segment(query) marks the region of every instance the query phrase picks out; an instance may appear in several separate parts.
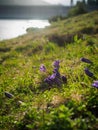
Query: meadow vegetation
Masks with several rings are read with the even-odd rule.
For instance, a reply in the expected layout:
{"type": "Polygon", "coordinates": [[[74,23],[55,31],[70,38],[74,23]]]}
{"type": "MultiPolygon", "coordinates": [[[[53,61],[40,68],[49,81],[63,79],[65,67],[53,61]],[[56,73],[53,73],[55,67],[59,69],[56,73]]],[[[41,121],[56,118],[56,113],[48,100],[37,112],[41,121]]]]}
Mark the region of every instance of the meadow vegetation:
{"type": "Polygon", "coordinates": [[[98,81],[98,10],[93,12],[89,13],[75,17],[66,19],[56,22],[52,23],[51,26],[47,27],[44,29],[28,29],[28,33],[24,35],[14,39],[6,40],[0,42],[0,130],[98,130],[98,83],[93,81],[98,81]],[[59,61],[58,69],[54,63],[59,61]],[[40,67],[42,66],[46,67],[44,71],[40,67]],[[53,77],[52,73],[55,73],[57,77],[53,77]],[[47,77],[49,82],[45,81],[47,77]],[[57,71],[53,72],[56,67],[57,71]]]}

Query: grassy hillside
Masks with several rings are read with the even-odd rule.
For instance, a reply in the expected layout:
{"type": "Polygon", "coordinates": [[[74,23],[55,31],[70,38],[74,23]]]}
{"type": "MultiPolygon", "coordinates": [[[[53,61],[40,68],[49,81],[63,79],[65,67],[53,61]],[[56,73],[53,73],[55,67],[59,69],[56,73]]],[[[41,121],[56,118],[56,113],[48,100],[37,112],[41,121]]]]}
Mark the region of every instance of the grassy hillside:
{"type": "Polygon", "coordinates": [[[72,18],[67,19],[53,23],[51,26],[44,29],[28,29],[28,34],[19,37],[14,39],[2,41],[0,43],[0,130],[98,130],[98,83],[93,81],[98,81],[98,11],[96,11],[91,13],[72,18]]]}

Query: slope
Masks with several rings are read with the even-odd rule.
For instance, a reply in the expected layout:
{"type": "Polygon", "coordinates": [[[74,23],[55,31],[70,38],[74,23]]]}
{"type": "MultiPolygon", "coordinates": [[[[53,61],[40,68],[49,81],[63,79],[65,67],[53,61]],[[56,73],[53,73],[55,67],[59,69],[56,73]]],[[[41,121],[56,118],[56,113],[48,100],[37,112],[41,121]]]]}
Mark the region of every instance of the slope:
{"type": "Polygon", "coordinates": [[[28,29],[28,34],[17,38],[5,41],[0,42],[0,128],[3,130],[52,130],[63,130],[80,129],[86,130],[91,129],[98,130],[98,95],[97,82],[94,83],[94,81],[98,81],[98,15],[98,11],[94,12],[67,19],[52,24],[51,26],[44,29],[28,29]]]}

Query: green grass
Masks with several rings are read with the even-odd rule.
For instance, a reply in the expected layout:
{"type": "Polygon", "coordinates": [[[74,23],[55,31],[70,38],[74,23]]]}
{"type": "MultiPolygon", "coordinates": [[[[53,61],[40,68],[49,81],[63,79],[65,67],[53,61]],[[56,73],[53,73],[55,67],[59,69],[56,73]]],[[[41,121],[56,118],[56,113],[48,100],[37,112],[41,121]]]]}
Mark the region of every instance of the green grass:
{"type": "Polygon", "coordinates": [[[53,23],[51,26],[44,29],[34,30],[30,29],[27,34],[14,39],[2,41],[0,43],[0,130],[98,130],[98,89],[93,87],[92,86],[93,81],[98,80],[98,11],[94,12],[90,13],[76,17],[71,18],[61,21],[53,23]],[[67,83],[63,83],[59,86],[55,84],[51,87],[43,81],[47,76],[52,74],[53,69],[53,65],[52,65],[55,60],[60,60],[60,74],[67,76],[67,83]],[[84,72],[84,68],[88,67],[90,71],[94,73],[95,78],[88,77],[84,72]],[[90,59],[94,64],[89,64],[81,62],[79,58],[84,57],[90,59]],[[41,64],[45,65],[47,69],[45,73],[40,72],[39,68],[41,64]],[[9,92],[15,96],[12,98],[7,98],[4,93],[9,92]]]}

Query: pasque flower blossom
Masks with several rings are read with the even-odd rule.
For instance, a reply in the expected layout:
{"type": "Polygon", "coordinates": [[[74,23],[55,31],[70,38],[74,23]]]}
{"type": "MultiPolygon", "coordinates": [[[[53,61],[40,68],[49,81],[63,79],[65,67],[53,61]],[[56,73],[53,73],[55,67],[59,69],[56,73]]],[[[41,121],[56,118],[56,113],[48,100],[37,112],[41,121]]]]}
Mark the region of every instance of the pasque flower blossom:
{"type": "Polygon", "coordinates": [[[91,72],[90,72],[88,68],[85,68],[84,70],[86,75],[90,76],[88,77],[93,77],[95,75],[91,72]]]}
{"type": "Polygon", "coordinates": [[[59,60],[55,60],[53,64],[54,67],[58,69],[59,69],[60,66],[59,65],[60,61],[59,60]]]}
{"type": "MultiPolygon", "coordinates": [[[[55,85],[60,86],[61,86],[62,83],[66,83],[67,82],[67,78],[65,76],[61,76],[61,74],[59,72],[59,68],[60,66],[59,65],[60,61],[59,60],[55,60],[53,64],[54,67],[53,72],[53,73],[46,78],[45,77],[44,82],[51,86],[55,85]]],[[[44,72],[46,71],[46,69],[44,65],[41,65],[40,68],[41,71],[44,72]]]]}
{"type": "Polygon", "coordinates": [[[60,85],[61,83],[59,75],[59,71],[58,73],[54,73],[46,78],[44,81],[48,84],[50,85],[57,84],[55,85],[60,85]]]}
{"type": "Polygon", "coordinates": [[[51,86],[53,83],[53,81],[50,77],[49,75],[48,77],[44,79],[44,83],[45,82],[51,86]]]}
{"type": "Polygon", "coordinates": [[[54,68],[53,73],[53,74],[47,77],[44,81],[50,85],[56,84],[56,85],[60,86],[61,82],[61,76],[57,68],[54,68]]]}
{"type": "Polygon", "coordinates": [[[91,63],[93,62],[88,59],[83,57],[84,58],[79,59],[83,62],[87,63],[91,63]]]}
{"type": "Polygon", "coordinates": [[[98,81],[93,81],[95,82],[91,85],[94,87],[98,88],[98,81]]]}
{"type": "Polygon", "coordinates": [[[42,72],[46,72],[46,67],[42,64],[40,67],[40,71],[42,72]]]}
{"type": "Polygon", "coordinates": [[[56,77],[60,78],[61,76],[57,68],[54,68],[53,72],[56,76],[56,77]]]}

